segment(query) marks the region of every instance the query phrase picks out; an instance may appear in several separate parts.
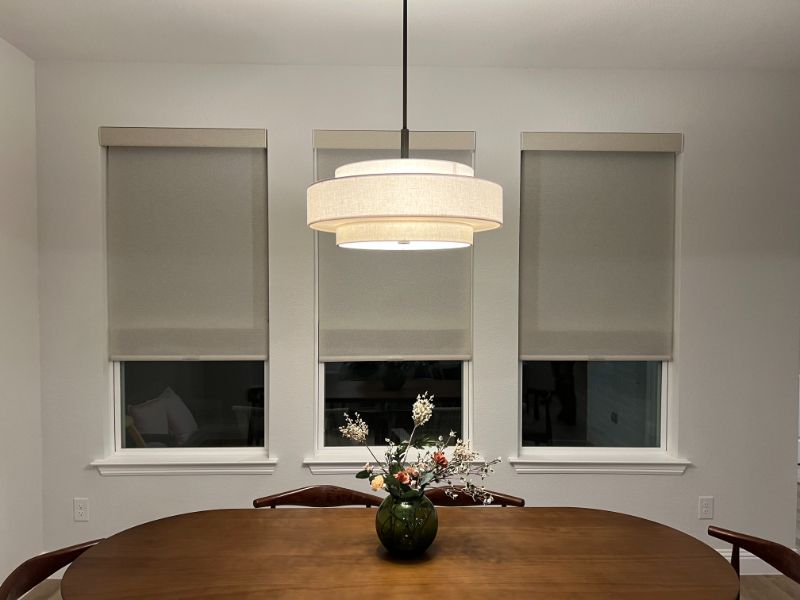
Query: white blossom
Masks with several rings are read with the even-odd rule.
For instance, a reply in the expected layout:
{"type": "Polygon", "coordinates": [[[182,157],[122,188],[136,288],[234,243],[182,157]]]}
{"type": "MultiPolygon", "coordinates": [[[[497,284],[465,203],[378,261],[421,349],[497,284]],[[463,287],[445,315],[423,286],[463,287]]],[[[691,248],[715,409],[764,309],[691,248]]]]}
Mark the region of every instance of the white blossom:
{"type": "Polygon", "coordinates": [[[359,443],[365,443],[368,435],[368,425],[363,420],[357,412],[355,413],[355,419],[353,419],[346,413],[344,414],[346,421],[346,425],[340,427],[339,430],[343,437],[350,439],[359,443]]]}
{"type": "Polygon", "coordinates": [[[432,402],[434,396],[428,397],[428,392],[426,391],[425,393],[417,396],[417,399],[414,403],[412,409],[412,417],[415,426],[422,426],[430,420],[434,406],[432,402]]]}
{"type": "Polygon", "coordinates": [[[457,439],[456,444],[453,450],[453,459],[458,462],[467,463],[478,458],[479,453],[473,450],[472,449],[469,441],[462,441],[461,439],[457,439]]]}
{"type": "MultiPolygon", "coordinates": [[[[346,423],[339,430],[343,437],[365,445],[374,459],[377,466],[368,461],[363,467],[373,490],[386,489],[391,493],[398,493],[397,486],[407,491],[413,490],[422,491],[431,484],[440,484],[448,496],[455,498],[462,492],[478,503],[490,504],[493,500],[491,493],[479,484],[494,470],[492,466],[502,461],[498,458],[488,462],[484,461],[478,462],[479,453],[471,448],[470,442],[457,437],[456,431],[450,431],[447,437],[440,435],[432,440],[427,439],[421,444],[413,445],[414,431],[408,439],[398,444],[386,437],[386,452],[384,460],[378,459],[367,444],[369,430],[367,424],[356,411],[353,418],[344,413],[346,423]],[[413,446],[419,450],[414,458],[408,458],[408,449],[413,446]],[[450,443],[454,440],[455,444],[452,448],[452,458],[446,459],[445,452],[450,453],[450,443]],[[458,488],[453,481],[458,480],[458,488]]],[[[431,419],[434,407],[433,398],[426,392],[417,396],[412,408],[412,416],[415,428],[423,425],[431,419]]],[[[365,476],[362,471],[358,476],[365,476]]]]}

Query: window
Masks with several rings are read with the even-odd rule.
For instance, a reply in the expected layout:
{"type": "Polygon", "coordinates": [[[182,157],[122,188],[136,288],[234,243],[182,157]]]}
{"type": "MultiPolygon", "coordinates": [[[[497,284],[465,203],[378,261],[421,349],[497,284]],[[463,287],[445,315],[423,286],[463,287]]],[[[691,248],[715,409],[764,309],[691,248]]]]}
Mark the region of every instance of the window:
{"type": "Polygon", "coordinates": [[[522,446],[534,446],[660,448],[661,361],[584,361],[560,360],[556,361],[525,361],[522,367],[522,446]]]}
{"type": "Polygon", "coordinates": [[[346,423],[342,413],[359,413],[370,425],[368,444],[382,447],[387,439],[397,442],[408,439],[413,425],[411,421],[411,408],[417,394],[426,391],[434,396],[435,409],[432,418],[425,426],[425,434],[430,436],[447,435],[450,430],[460,432],[462,428],[463,378],[463,363],[459,361],[391,361],[329,362],[324,364],[324,382],[325,446],[346,446],[355,444],[339,435],[338,428],[346,423]]]}
{"type": "MultiPolygon", "coordinates": [[[[368,252],[336,248],[334,234],[317,233],[318,347],[320,370],[318,449],[347,446],[338,433],[345,411],[362,413],[373,431],[372,443],[383,445],[386,438],[400,438],[410,426],[410,404],[425,390],[436,396],[435,420],[427,431],[465,433],[465,374],[472,354],[472,249],[404,252],[368,252]]],[[[331,178],[338,166],[356,161],[395,157],[399,154],[400,132],[380,131],[314,131],[316,180],[331,178]]],[[[473,164],[474,134],[470,132],[410,132],[410,153],[412,157],[441,159],[473,164]]]]}
{"type": "Polygon", "coordinates": [[[520,245],[520,279],[521,441],[523,447],[546,446],[608,448],[664,448],[662,411],[664,371],[672,356],[675,189],[675,154],[682,147],[680,134],[523,134],[520,245]]]}
{"type": "Polygon", "coordinates": [[[262,130],[100,128],[101,145],[107,146],[107,225],[109,348],[115,379],[116,449],[253,447],[264,446],[264,396],[267,353],[267,273],[266,132],[262,130]]]}
{"type": "Polygon", "coordinates": [[[122,448],[205,447],[264,447],[264,363],[260,361],[127,361],[119,363],[119,372],[122,411],[125,418],[122,448]]]}

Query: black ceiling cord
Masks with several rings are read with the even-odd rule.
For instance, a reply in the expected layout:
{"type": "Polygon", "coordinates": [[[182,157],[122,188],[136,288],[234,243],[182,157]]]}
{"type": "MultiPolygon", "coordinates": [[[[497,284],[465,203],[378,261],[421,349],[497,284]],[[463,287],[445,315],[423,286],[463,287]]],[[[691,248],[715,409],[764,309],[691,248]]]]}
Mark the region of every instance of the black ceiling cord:
{"type": "Polygon", "coordinates": [[[403,113],[401,135],[401,158],[409,158],[409,132],[407,126],[407,0],[403,0],[403,105],[402,109],[403,113]]]}

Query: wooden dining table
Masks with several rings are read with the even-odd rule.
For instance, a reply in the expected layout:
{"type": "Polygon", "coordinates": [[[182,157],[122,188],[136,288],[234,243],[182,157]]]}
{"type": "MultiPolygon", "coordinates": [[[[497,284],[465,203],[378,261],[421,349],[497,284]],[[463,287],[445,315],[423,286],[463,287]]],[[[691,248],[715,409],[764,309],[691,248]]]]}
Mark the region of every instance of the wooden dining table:
{"type": "Polygon", "coordinates": [[[298,508],[215,510],[182,514],[142,524],[107,538],[81,555],[67,570],[60,589],[64,600],[120,599],[299,598],[438,598],[623,599],[736,599],[740,587],[735,572],[719,553],[699,540],[667,526],[625,514],[582,508],[504,508],[496,507],[438,508],[439,532],[432,546],[419,559],[395,559],[378,542],[374,527],[375,508],[298,508]]]}

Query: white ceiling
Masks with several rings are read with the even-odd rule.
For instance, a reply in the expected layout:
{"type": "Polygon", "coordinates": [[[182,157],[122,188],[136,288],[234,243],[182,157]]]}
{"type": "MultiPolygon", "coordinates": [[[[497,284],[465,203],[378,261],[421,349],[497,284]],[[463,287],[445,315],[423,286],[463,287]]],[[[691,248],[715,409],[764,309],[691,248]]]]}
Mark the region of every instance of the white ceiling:
{"type": "MultiPolygon", "coordinates": [[[[409,0],[409,59],[411,64],[459,66],[782,69],[800,70],[800,0],[409,0]]],[[[400,61],[402,0],[0,0],[0,36],[38,60],[140,61],[220,63],[395,65],[400,61]]]]}

